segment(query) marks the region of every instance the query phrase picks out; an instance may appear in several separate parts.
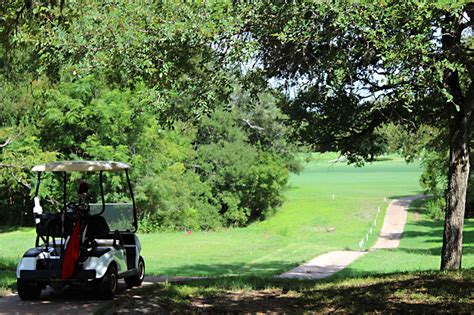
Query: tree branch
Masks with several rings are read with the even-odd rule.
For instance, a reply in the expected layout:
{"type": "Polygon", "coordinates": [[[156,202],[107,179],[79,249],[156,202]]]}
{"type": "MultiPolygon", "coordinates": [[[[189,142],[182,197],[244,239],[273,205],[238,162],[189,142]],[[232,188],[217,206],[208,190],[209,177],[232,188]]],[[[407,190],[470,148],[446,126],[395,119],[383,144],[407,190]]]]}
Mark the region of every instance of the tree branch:
{"type": "Polygon", "coordinates": [[[2,144],[0,144],[0,148],[6,147],[8,145],[13,141],[11,140],[13,139],[9,138],[2,144]]]}
{"type": "Polygon", "coordinates": [[[255,129],[260,131],[264,131],[264,128],[260,127],[261,126],[254,125],[251,123],[249,119],[243,119],[243,120],[250,128],[255,129]]]}
{"type": "Polygon", "coordinates": [[[31,190],[31,186],[26,183],[25,183],[20,179],[16,177],[13,171],[10,172],[12,177],[21,185],[29,190],[31,190]]]}

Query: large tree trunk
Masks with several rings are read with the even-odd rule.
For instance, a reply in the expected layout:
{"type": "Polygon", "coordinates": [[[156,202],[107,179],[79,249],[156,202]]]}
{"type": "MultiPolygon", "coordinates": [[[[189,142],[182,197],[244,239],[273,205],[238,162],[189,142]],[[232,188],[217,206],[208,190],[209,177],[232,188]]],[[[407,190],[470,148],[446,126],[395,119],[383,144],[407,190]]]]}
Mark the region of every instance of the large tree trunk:
{"type": "Polygon", "coordinates": [[[448,190],[446,196],[446,202],[445,221],[441,262],[441,270],[457,270],[461,268],[462,250],[464,219],[466,200],[466,195],[470,168],[469,153],[471,117],[474,100],[474,84],[471,84],[467,97],[463,99],[459,83],[459,79],[456,73],[451,73],[451,78],[457,82],[451,82],[451,87],[456,99],[460,102],[458,108],[451,103],[451,110],[449,127],[450,145],[450,154],[448,180],[448,190]]]}
{"type": "MultiPolygon", "coordinates": [[[[448,187],[446,198],[445,220],[441,261],[441,270],[457,270],[461,268],[464,219],[467,188],[470,168],[469,155],[471,117],[474,100],[474,80],[472,80],[465,95],[462,91],[459,72],[448,68],[445,73],[444,82],[446,87],[453,99],[447,103],[449,118],[449,131],[450,153],[448,179],[448,187]]],[[[464,28],[462,15],[455,16],[450,14],[446,14],[447,28],[442,29],[442,45],[447,57],[456,61],[463,60],[460,54],[462,50],[461,35],[464,28]]],[[[469,75],[474,79],[471,63],[467,65],[469,75]]],[[[472,18],[473,9],[470,5],[467,12],[472,18]]]]}
{"type": "Polygon", "coordinates": [[[467,184],[470,166],[469,161],[469,140],[463,135],[470,132],[462,127],[457,130],[454,130],[451,139],[449,168],[448,179],[448,191],[446,197],[446,207],[441,266],[441,270],[456,270],[461,268],[462,249],[463,231],[467,184]]]}

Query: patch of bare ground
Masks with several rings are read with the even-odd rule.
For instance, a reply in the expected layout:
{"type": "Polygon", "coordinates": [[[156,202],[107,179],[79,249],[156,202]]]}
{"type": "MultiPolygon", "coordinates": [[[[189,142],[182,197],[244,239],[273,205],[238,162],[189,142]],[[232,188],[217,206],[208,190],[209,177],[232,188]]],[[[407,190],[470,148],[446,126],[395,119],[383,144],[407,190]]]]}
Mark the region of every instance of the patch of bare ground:
{"type": "MultiPolygon", "coordinates": [[[[474,282],[474,269],[458,273],[445,273],[427,272],[411,274],[397,274],[347,280],[335,283],[321,283],[315,282],[310,285],[300,286],[295,283],[262,278],[260,284],[252,280],[252,285],[238,289],[223,288],[219,283],[219,279],[200,281],[177,285],[157,285],[131,292],[127,296],[115,301],[105,313],[109,314],[124,313],[201,313],[205,314],[226,313],[291,313],[324,312],[401,312],[442,313],[446,312],[459,313],[472,313],[474,309],[474,297],[472,289],[474,282]]],[[[241,278],[238,283],[243,283],[241,278]]]]}

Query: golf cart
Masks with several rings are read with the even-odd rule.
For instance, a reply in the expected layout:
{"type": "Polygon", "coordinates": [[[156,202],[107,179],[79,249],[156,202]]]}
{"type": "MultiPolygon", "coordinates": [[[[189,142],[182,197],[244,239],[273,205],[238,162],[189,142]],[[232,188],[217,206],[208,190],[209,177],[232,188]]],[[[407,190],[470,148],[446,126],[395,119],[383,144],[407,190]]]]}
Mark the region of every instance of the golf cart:
{"type": "MultiPolygon", "coordinates": [[[[36,246],[25,252],[17,267],[17,290],[21,299],[26,300],[39,298],[42,290],[49,284],[54,290],[60,290],[66,285],[76,285],[86,288],[94,288],[102,299],[114,298],[117,287],[117,280],[122,277],[129,287],[140,286],[144,278],[145,264],[140,254],[141,246],[137,236],[137,219],[134,199],[128,171],[129,165],[123,163],[108,161],[70,161],[41,164],[31,170],[38,173],[34,199],[35,205],[33,210],[36,227],[36,246]],[[42,177],[50,184],[53,178],[62,183],[63,197],[62,203],[55,210],[52,202],[41,204],[39,194],[42,177]],[[120,187],[120,203],[110,203],[111,199],[118,194],[105,194],[104,172],[115,172],[107,176],[112,179],[125,175],[127,185],[114,185],[120,187]],[[95,181],[95,192],[89,193],[89,185],[83,178],[95,181]],[[79,181],[78,198],[71,196],[79,181]],[[50,207],[51,211],[43,211],[43,206],[50,207]]],[[[111,182],[108,188],[113,186],[111,182]]]]}

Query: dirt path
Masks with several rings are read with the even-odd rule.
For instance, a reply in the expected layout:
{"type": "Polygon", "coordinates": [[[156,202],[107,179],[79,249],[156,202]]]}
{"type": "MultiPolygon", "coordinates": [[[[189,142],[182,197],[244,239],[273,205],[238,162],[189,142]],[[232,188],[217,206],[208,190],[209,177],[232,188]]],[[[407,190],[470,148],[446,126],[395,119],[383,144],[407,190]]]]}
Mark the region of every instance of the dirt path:
{"type": "MultiPolygon", "coordinates": [[[[111,301],[98,300],[93,290],[87,290],[72,288],[67,288],[58,294],[49,287],[43,291],[39,300],[33,301],[22,301],[17,294],[11,294],[6,296],[0,297],[0,314],[92,314],[99,309],[106,307],[111,301]]],[[[197,277],[182,277],[148,276],[145,280],[142,286],[165,282],[176,283],[197,279],[197,277]]],[[[131,290],[121,281],[119,281],[118,293],[118,297],[124,295],[131,290]]]]}
{"type": "MultiPolygon", "coordinates": [[[[333,251],[321,255],[304,264],[276,277],[283,278],[308,279],[320,279],[328,277],[343,269],[356,260],[369,252],[367,251],[333,251]]],[[[407,217],[407,210],[410,203],[417,199],[426,198],[426,195],[417,195],[415,196],[405,197],[393,200],[387,209],[381,232],[375,244],[369,251],[380,249],[396,248],[399,246],[407,217]]]]}
{"type": "Polygon", "coordinates": [[[387,210],[381,232],[376,243],[370,250],[383,249],[397,248],[400,244],[400,240],[406,223],[407,217],[407,210],[411,202],[418,199],[426,198],[426,195],[418,195],[414,196],[406,197],[398,199],[392,201],[387,209],[387,210]]]}

